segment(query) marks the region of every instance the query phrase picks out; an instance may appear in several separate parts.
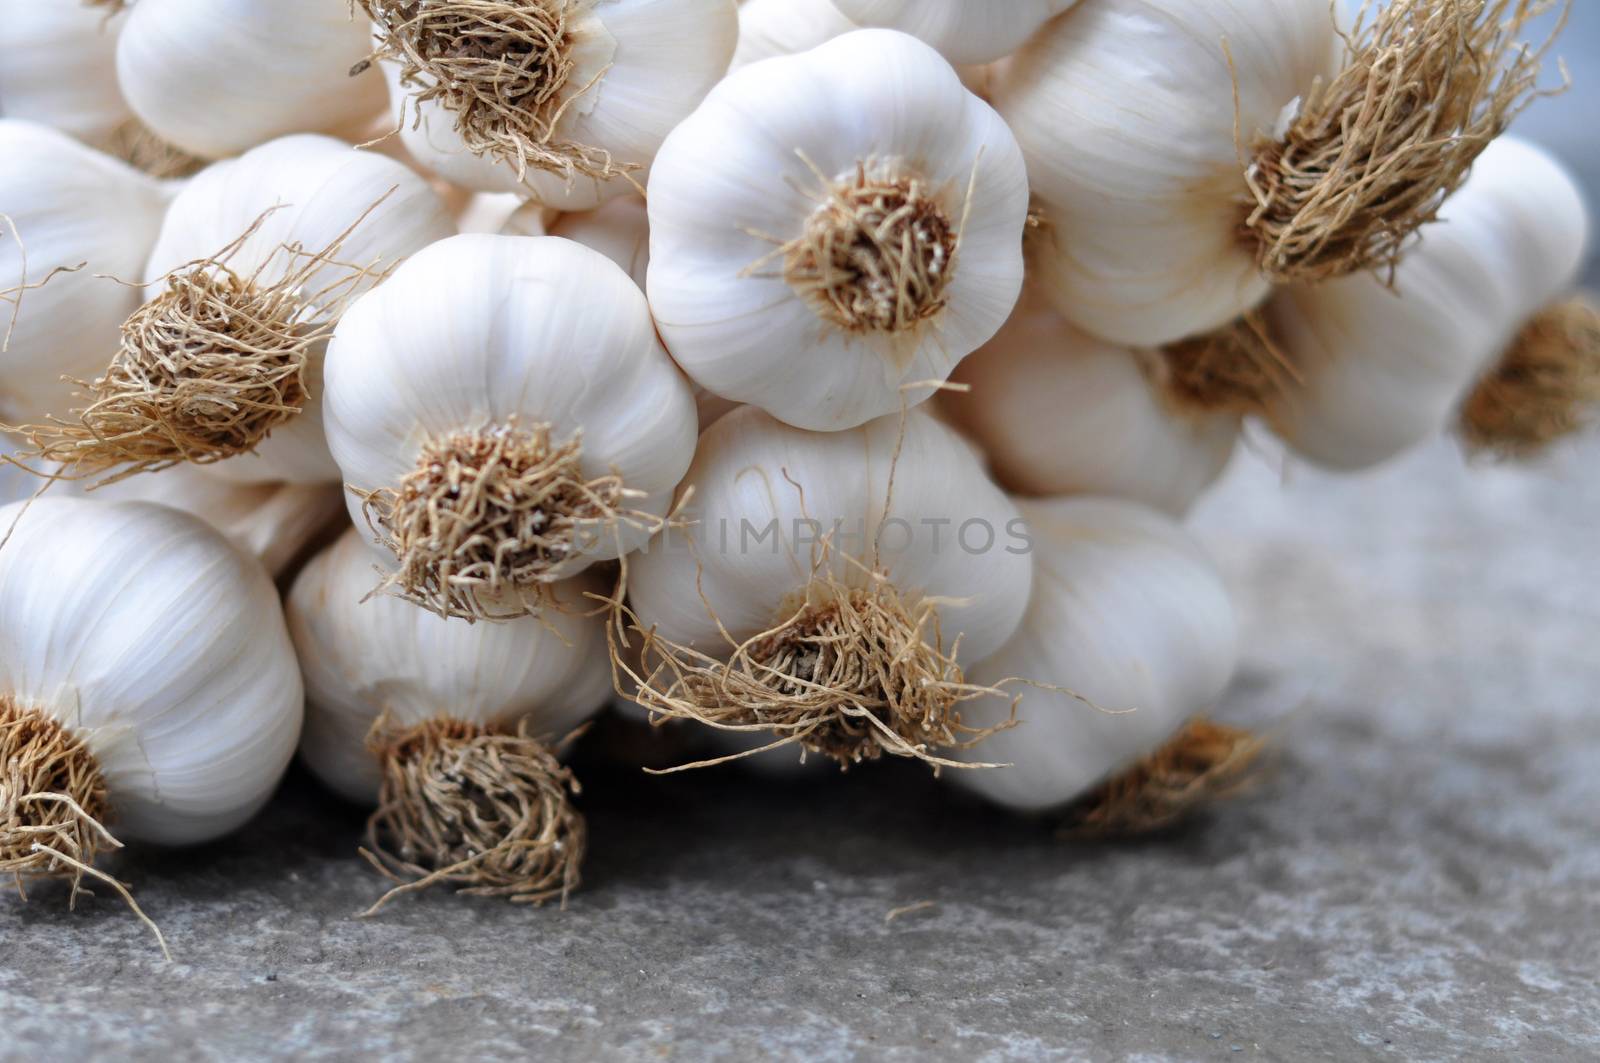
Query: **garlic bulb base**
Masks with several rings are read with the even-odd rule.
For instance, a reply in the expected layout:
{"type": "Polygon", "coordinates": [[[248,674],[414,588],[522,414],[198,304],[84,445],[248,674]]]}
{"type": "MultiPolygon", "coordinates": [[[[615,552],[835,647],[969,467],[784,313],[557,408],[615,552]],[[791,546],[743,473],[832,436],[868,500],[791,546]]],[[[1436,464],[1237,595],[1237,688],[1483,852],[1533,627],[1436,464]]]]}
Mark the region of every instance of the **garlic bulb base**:
{"type": "Polygon", "coordinates": [[[1459,432],[1469,450],[1512,459],[1532,459],[1558,441],[1591,426],[1600,407],[1600,305],[1582,296],[1554,305],[1537,316],[1526,326],[1500,360],[1477,384],[1460,409],[1459,432]]]}
{"type": "Polygon", "coordinates": [[[1221,800],[1234,796],[1251,786],[1264,745],[1263,739],[1249,731],[1218,724],[1201,716],[1189,720],[1165,745],[1117,773],[1078,800],[1068,809],[1065,831],[1069,836],[1099,838],[1136,836],[1167,829],[1221,800]]]}
{"type": "Polygon", "coordinates": [[[969,748],[1006,724],[983,730],[962,727],[957,709],[975,695],[965,685],[962,670],[940,639],[937,608],[930,602],[909,602],[885,579],[868,589],[846,587],[820,568],[804,592],[785,609],[783,621],[737,645],[722,659],[643,631],[642,665],[637,672],[613,644],[613,666],[637,685],[633,699],[655,716],[692,721],[726,731],[772,731],[774,743],[702,763],[711,765],[791,743],[832,760],[842,768],[888,755],[915,758],[937,766],[954,764],[937,754],[940,749],[969,748]]]}
{"type": "Polygon", "coordinates": [[[381,587],[447,618],[505,620],[530,615],[542,604],[541,588],[563,576],[563,566],[580,548],[631,517],[624,505],[629,494],[618,476],[589,477],[583,471],[581,435],[557,444],[548,424],[524,430],[513,424],[476,431],[450,433],[423,441],[414,469],[397,487],[359,493],[365,518],[399,563],[381,587]]]}
{"type": "Polygon", "coordinates": [[[1254,311],[1223,328],[1165,346],[1159,352],[1158,379],[1167,399],[1180,409],[1204,413],[1252,415],[1264,413],[1273,397],[1294,383],[1294,369],[1280,345],[1274,340],[1264,316],[1254,311]]]}
{"type": "Polygon", "coordinates": [[[1528,48],[1517,36],[1544,7],[1507,1],[1450,0],[1431,4],[1389,3],[1349,35],[1345,66],[1335,78],[1310,90],[1279,140],[1262,135],[1246,177],[1255,206],[1244,225],[1257,243],[1259,269],[1274,284],[1315,283],[1371,269],[1394,269],[1418,228],[1434,220],[1444,199],[1462,184],[1481,152],[1535,96],[1543,49],[1528,48]]]}
{"type": "Polygon", "coordinates": [[[441,717],[388,734],[380,717],[368,745],[383,766],[379,806],[368,821],[366,856],[385,876],[399,883],[365,913],[371,916],[396,896],[436,885],[450,885],[466,895],[501,897],[514,903],[538,905],[555,898],[564,901],[578,887],[587,838],[586,822],[570,801],[580,786],[549,745],[519,730],[509,734],[459,720],[441,717]]]}

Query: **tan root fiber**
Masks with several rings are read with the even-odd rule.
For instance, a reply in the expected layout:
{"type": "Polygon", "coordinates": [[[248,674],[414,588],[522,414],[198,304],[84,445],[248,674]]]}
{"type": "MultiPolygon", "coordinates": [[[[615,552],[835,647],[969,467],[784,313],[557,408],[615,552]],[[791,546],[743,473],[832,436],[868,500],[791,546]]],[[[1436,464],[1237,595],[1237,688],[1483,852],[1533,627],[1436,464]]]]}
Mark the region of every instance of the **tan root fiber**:
{"type": "Polygon", "coordinates": [[[587,5],[577,0],[357,0],[356,4],[375,24],[380,46],[373,59],[397,62],[417,105],[436,100],[455,116],[456,128],[469,151],[513,165],[521,181],[529,169],[557,174],[570,182],[581,176],[604,180],[640,170],[638,163],[614,160],[607,151],[563,138],[557,131],[567,108],[594,85],[573,85],[572,24],[587,5]]]}
{"type": "Polygon", "coordinates": [[[400,563],[377,590],[397,595],[444,616],[470,619],[509,619],[534,613],[548,584],[564,576],[559,567],[579,551],[584,542],[634,516],[621,508],[629,494],[618,475],[590,478],[583,473],[581,435],[558,443],[545,423],[523,430],[514,423],[480,430],[450,433],[424,440],[415,467],[397,487],[360,492],[367,522],[400,563]]]}
{"type": "Polygon", "coordinates": [[[919,179],[871,177],[865,164],[860,164],[852,178],[839,182],[822,179],[827,193],[799,234],[754,268],[774,257],[782,257],[782,278],[819,317],[849,333],[898,333],[911,331],[938,314],[946,304],[945,291],[953,275],[959,242],[959,224],[952,223],[933,192],[919,179]]]}
{"type": "Polygon", "coordinates": [[[106,147],[107,153],[152,176],[165,179],[191,176],[208,165],[206,160],[188,153],[166,141],[137,119],[131,119],[117,128],[106,147]]]}
{"type": "Polygon", "coordinates": [[[10,695],[0,695],[0,875],[12,875],[20,893],[27,879],[59,879],[69,883],[71,903],[90,892],[81,885],[85,875],[113,888],[141,921],[151,928],[170,960],[162,934],[133,900],[125,885],[92,866],[98,854],[122,847],[104,825],[110,818],[110,805],[105,778],[83,739],[40,711],[23,707],[10,695]]]}
{"type": "Polygon", "coordinates": [[[340,310],[360,281],[383,275],[377,269],[338,262],[335,255],[364,216],[323,251],[308,252],[293,244],[280,247],[247,276],[228,265],[266,218],[266,214],[214,258],[190,262],[162,278],[162,293],[140,307],[123,323],[120,347],[103,377],[78,383],[89,403],[65,418],[7,429],[25,437],[32,447],[26,458],[62,467],[51,478],[119,480],[141,472],[158,471],[185,462],[209,464],[252,451],[279,426],[300,413],[306,397],[304,370],[313,347],[331,335],[340,310]],[[307,289],[318,272],[336,266],[337,279],[314,291],[307,289]]]}
{"type": "Polygon", "coordinates": [[[885,577],[875,572],[868,588],[851,588],[819,571],[778,625],[740,643],[724,632],[730,651],[725,661],[635,627],[643,639],[639,669],[630,665],[616,642],[620,624],[613,628],[612,657],[620,688],[659,719],[691,720],[724,730],[773,733],[777,738],[768,749],[793,743],[845,766],[887,755],[918,758],[937,767],[970,767],[938,756],[939,749],[969,748],[1011,722],[983,730],[963,726],[958,711],[960,703],[996,692],[966,685],[953,648],[943,648],[936,602],[909,602],[885,577]]]}
{"type": "Polygon", "coordinates": [[[1546,309],[1524,328],[1496,366],[1482,378],[1461,408],[1460,435],[1471,450],[1513,459],[1529,459],[1561,439],[1583,430],[1593,423],[1600,408],[1600,306],[1586,297],[1577,297],[1546,309]]]}
{"type": "Polygon", "coordinates": [[[1105,782],[1073,804],[1063,833],[1076,837],[1127,837],[1164,829],[1218,801],[1240,794],[1253,782],[1265,741],[1253,733],[1198,718],[1189,721],[1167,744],[1105,782]]]}
{"type": "Polygon", "coordinates": [[[1312,283],[1369,269],[1393,269],[1414,231],[1435,219],[1444,199],[1461,184],[1478,156],[1538,94],[1539,68],[1549,46],[1530,50],[1517,37],[1532,19],[1552,8],[1557,0],[1389,0],[1377,13],[1369,0],[1348,37],[1346,66],[1334,79],[1314,85],[1282,138],[1259,137],[1246,175],[1254,205],[1244,228],[1256,246],[1261,272],[1276,283],[1312,283]]]}
{"type": "Polygon", "coordinates": [[[1266,411],[1272,399],[1298,382],[1298,372],[1282,347],[1274,339],[1264,316],[1254,311],[1222,329],[1164,347],[1158,358],[1145,363],[1160,391],[1179,408],[1210,413],[1262,414],[1266,411]]]}
{"type": "Polygon", "coordinates": [[[387,877],[399,884],[365,913],[373,914],[396,896],[447,883],[466,895],[506,898],[514,903],[538,905],[558,897],[563,903],[579,883],[587,836],[586,822],[570,800],[581,788],[550,745],[528,736],[524,726],[512,734],[442,717],[406,729],[393,731],[385,717],[377,722],[367,744],[383,767],[379,806],[368,821],[366,858],[387,877]]]}

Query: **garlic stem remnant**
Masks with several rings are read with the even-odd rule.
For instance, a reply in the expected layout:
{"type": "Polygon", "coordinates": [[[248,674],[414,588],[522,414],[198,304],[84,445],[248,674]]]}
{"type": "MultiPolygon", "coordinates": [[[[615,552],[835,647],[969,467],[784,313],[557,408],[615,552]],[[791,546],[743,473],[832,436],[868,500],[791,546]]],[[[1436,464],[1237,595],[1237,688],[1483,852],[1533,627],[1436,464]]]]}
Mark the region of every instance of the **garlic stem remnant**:
{"type": "Polygon", "coordinates": [[[1445,198],[1462,184],[1478,155],[1536,96],[1541,61],[1549,47],[1530,49],[1516,37],[1531,20],[1556,5],[1550,0],[1390,0],[1378,11],[1366,0],[1355,28],[1345,36],[1347,61],[1335,78],[1312,85],[1282,137],[1260,136],[1247,177],[1254,206],[1244,227],[1256,244],[1259,270],[1274,283],[1312,283],[1369,269],[1393,269],[1415,230],[1435,219],[1445,198]]]}
{"type": "Polygon", "coordinates": [[[473,432],[456,432],[428,438],[421,446],[414,469],[396,487],[361,493],[366,518],[400,563],[380,587],[446,617],[505,619],[526,614],[529,605],[520,592],[535,591],[560,578],[557,570],[575,556],[581,539],[619,521],[627,494],[619,477],[586,478],[581,465],[581,434],[558,444],[546,423],[524,430],[513,424],[473,432]]]}
{"type": "Polygon", "coordinates": [[[556,131],[565,110],[591,86],[571,84],[574,66],[571,24],[586,6],[578,0],[444,0],[430,3],[417,0],[357,0],[376,26],[381,42],[376,58],[400,63],[401,83],[412,89],[415,106],[436,100],[454,115],[461,141],[471,152],[509,163],[521,180],[530,168],[556,174],[570,181],[578,176],[605,179],[640,169],[636,163],[615,161],[608,151],[563,139],[556,131]]]}
{"type": "Polygon", "coordinates": [[[113,132],[106,146],[107,152],[138,170],[153,177],[164,179],[192,176],[207,165],[206,160],[174,145],[162,138],[137,118],[130,118],[113,132]]]}
{"type": "Polygon", "coordinates": [[[802,234],[783,246],[784,279],[823,319],[848,332],[905,333],[937,315],[946,305],[945,291],[954,269],[959,234],[938,201],[919,178],[869,176],[867,163],[859,163],[852,177],[827,184],[827,197],[806,222],[802,234]]]}
{"type": "Polygon", "coordinates": [[[1166,829],[1221,800],[1236,796],[1252,784],[1265,741],[1251,732],[1200,718],[1191,719],[1167,744],[1108,779],[1070,806],[1064,832],[1071,837],[1128,837],[1166,829]]]}
{"type": "Polygon", "coordinates": [[[1577,297],[1546,309],[1525,327],[1501,359],[1478,383],[1464,403],[1460,417],[1460,432],[1469,449],[1515,459],[1533,458],[1557,441],[1592,425],[1600,405],[1600,307],[1586,297],[1577,297]]]}
{"type": "Polygon", "coordinates": [[[369,740],[369,749],[381,763],[382,779],[378,807],[368,822],[368,857],[377,868],[399,884],[368,911],[371,915],[397,895],[441,884],[455,885],[462,894],[508,898],[512,902],[538,905],[559,897],[562,902],[578,887],[587,834],[586,822],[570,801],[580,786],[548,745],[528,736],[524,726],[512,734],[444,716],[392,733],[380,717],[369,740]]]}

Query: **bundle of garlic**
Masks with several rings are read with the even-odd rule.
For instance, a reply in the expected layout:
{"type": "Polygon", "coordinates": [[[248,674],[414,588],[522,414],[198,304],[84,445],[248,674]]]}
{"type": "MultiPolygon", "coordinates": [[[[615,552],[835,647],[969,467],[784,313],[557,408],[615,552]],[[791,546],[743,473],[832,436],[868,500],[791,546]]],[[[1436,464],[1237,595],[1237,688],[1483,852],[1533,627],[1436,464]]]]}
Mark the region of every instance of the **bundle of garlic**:
{"type": "Polygon", "coordinates": [[[1044,24],[1079,1],[1075,0],[910,0],[830,0],[836,9],[855,24],[865,27],[887,28],[909,33],[935,47],[954,64],[984,64],[1010,55],[1044,24]]]}
{"type": "Polygon", "coordinates": [[[290,133],[317,132],[354,136],[366,129],[383,111],[386,93],[378,72],[352,73],[370,49],[367,27],[337,0],[141,0],[127,12],[117,45],[116,72],[124,97],[143,123],[165,140],[202,158],[221,159],[290,133]]]}
{"type": "Polygon", "coordinates": [[[568,210],[583,210],[638,186],[668,131],[693,109],[726,70],[738,35],[733,0],[445,0],[419,5],[412,0],[356,0],[373,22],[402,138],[413,155],[445,179],[474,190],[517,193],[568,210]]]}
{"type": "Polygon", "coordinates": [[[984,736],[961,720],[961,705],[977,695],[963,678],[963,665],[997,651],[1022,620],[1032,578],[1018,511],[985,476],[974,453],[953,432],[919,410],[837,433],[813,433],[788,426],[747,405],[722,417],[705,432],[684,483],[693,488],[676,526],[627,565],[627,588],[641,665],[615,646],[617,665],[637,687],[636,701],[655,714],[742,732],[770,731],[777,739],[848,765],[888,753],[948,764],[948,751],[984,736]]]}
{"type": "Polygon", "coordinates": [[[142,275],[172,192],[167,186],[50,128],[17,119],[0,119],[0,349],[4,354],[4,372],[0,376],[0,418],[15,423],[67,409],[75,380],[94,376],[116,348],[123,322],[140,306],[139,289],[96,274],[133,280],[142,275]]]}
{"type": "Polygon", "coordinates": [[[1021,239],[1027,212],[1027,175],[1013,135],[990,107],[965,89],[947,61],[925,45],[899,32],[864,30],[838,37],[806,53],[757,62],[732,73],[666,140],[652,172],[648,196],[651,249],[647,292],[663,337],[674,357],[697,384],[718,395],[759,406],[787,423],[814,430],[845,430],[928,398],[963,356],[990,338],[1010,313],[1022,285],[1021,239]]]}
{"type": "Polygon", "coordinates": [[[1318,282],[1371,269],[1391,269],[1485,148],[1535,92],[1541,53],[1516,42],[1527,21],[1548,6],[1539,0],[1392,0],[1341,34],[1328,0],[1164,0],[1096,0],[1079,4],[1044,28],[1010,61],[993,88],[996,105],[1019,137],[1044,225],[1034,249],[1041,282],[1058,308],[1075,324],[1110,341],[1157,346],[1228,325],[1260,302],[1273,284],[1318,282]]]}
{"type": "Polygon", "coordinates": [[[51,126],[92,146],[104,147],[133,116],[117,85],[115,66],[117,35],[124,18],[82,4],[23,0],[0,0],[0,48],[6,59],[0,66],[0,118],[18,118],[51,126]]]}
{"type": "Polygon", "coordinates": [[[461,235],[429,246],[351,307],[337,328],[326,364],[325,427],[359,526],[371,526],[394,569],[384,587],[446,616],[507,619],[539,610],[554,583],[640,547],[656,531],[693,456],[697,426],[692,392],[659,343],[644,296],[624,272],[598,252],[556,237],[461,235]]]}
{"type": "Polygon", "coordinates": [[[371,584],[372,557],[355,530],[315,558],[295,582],[286,609],[305,677],[309,712],[300,755],[323,783],[352,802],[377,806],[369,822],[366,855],[379,870],[399,884],[373,910],[395,895],[443,882],[470,894],[534,903],[565,896],[578,885],[586,838],[585,822],[570,800],[579,785],[557,759],[558,742],[605,705],[611,685],[603,625],[588,599],[607,590],[602,582],[587,576],[553,585],[547,593],[554,607],[541,617],[474,626],[442,618],[388,596],[362,601],[371,584]]]}
{"type": "Polygon", "coordinates": [[[236,830],[266,802],[293,754],[302,721],[302,681],[275,592],[263,570],[198,519],[158,505],[47,498],[0,508],[0,526],[11,531],[0,557],[0,777],[0,875],[65,878],[76,895],[85,874],[114,887],[131,902],[124,886],[94,866],[97,856],[120,845],[118,839],[189,846],[236,830]]]}
{"type": "MultiPolygon", "coordinates": [[[[100,372],[81,386],[87,406],[18,430],[29,437],[39,462],[61,464],[64,477],[119,477],[187,462],[209,465],[253,454],[217,467],[219,474],[250,482],[328,483],[340,478],[323,436],[318,409],[322,352],[338,316],[352,299],[369,289],[404,257],[454,232],[449,213],[427,182],[402,164],[326,137],[301,135],[283,138],[211,167],[187,183],[168,209],[157,243],[140,269],[157,278],[120,325],[120,338],[99,347],[100,372]]],[[[40,375],[61,370],[24,350],[21,367],[40,375]]],[[[55,318],[40,313],[41,325],[59,326],[55,318]]],[[[120,293],[125,287],[103,280],[96,282],[120,293]]],[[[31,300],[51,291],[50,285],[25,297],[31,300]]],[[[29,301],[24,320],[36,312],[29,301]]]]}
{"type": "Polygon", "coordinates": [[[1246,735],[1219,741],[1227,733],[1215,727],[1184,728],[1187,722],[1211,708],[1230,682],[1238,657],[1237,623],[1223,583],[1200,548],[1172,520],[1134,503],[1090,498],[1019,502],[1025,516],[1035,577],[1027,613],[1011,640],[969,672],[969,682],[981,688],[1019,675],[1032,683],[1013,707],[1011,693],[977,698],[964,709],[972,726],[996,726],[1016,715],[1016,726],[999,731],[980,747],[957,756],[1007,763],[1006,768],[949,773],[954,782],[1008,808],[1034,812],[1058,808],[1143,760],[1148,766],[1136,782],[1116,789],[1092,812],[1105,829],[1153,827],[1164,823],[1232,781],[1258,745],[1246,735]]]}

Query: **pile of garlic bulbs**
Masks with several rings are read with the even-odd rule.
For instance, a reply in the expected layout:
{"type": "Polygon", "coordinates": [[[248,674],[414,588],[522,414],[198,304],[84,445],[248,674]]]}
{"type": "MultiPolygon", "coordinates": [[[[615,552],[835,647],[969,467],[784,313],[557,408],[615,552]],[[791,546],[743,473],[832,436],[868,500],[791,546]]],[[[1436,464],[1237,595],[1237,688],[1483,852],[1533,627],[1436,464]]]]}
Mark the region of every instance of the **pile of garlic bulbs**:
{"type": "Polygon", "coordinates": [[[436,884],[532,904],[569,895],[588,844],[568,742],[607,707],[712,737],[710,762],[857,764],[908,756],[997,805],[1129,830],[1162,825],[1232,786],[1260,743],[1203,717],[1225,697],[1239,654],[1226,583],[1180,523],[1259,425],[1304,460],[1341,471],[1371,468],[1452,430],[1470,450],[1526,458],[1586,426],[1600,395],[1600,311],[1574,291],[1589,231],[1581,193],[1557,162],[1504,130],[1542,90],[1543,46],[1523,43],[1536,0],[1386,0],[1346,19],[1322,0],[596,0],[1,0],[0,123],[0,872],[80,882],[120,840],[189,845],[236,828],[264,803],[294,751],[333,793],[373,808],[364,851],[399,894],[436,884]]]}

